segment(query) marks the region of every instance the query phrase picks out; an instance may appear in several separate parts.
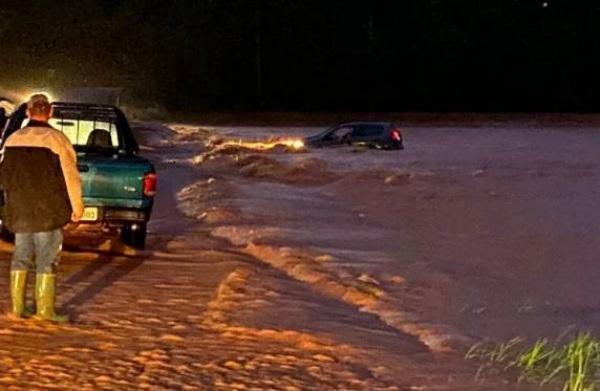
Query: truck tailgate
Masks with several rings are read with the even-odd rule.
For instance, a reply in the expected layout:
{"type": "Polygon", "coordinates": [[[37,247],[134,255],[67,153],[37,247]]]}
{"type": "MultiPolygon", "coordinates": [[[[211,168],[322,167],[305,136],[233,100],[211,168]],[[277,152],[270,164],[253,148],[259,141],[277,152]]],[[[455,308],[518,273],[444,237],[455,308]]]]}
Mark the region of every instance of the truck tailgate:
{"type": "Polygon", "coordinates": [[[143,192],[143,175],[153,169],[144,159],[133,157],[110,156],[112,157],[98,156],[85,156],[78,156],[78,165],[82,181],[83,195],[86,198],[121,199],[141,199],[144,197],[143,192]]]}

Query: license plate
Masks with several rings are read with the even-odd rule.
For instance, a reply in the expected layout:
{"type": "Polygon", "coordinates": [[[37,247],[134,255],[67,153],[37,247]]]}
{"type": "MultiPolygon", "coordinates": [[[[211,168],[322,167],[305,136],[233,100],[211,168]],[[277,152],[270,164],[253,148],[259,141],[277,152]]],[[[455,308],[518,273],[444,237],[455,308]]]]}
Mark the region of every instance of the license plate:
{"type": "Polygon", "coordinates": [[[98,219],[98,208],[96,207],[85,207],[84,210],[81,220],[82,221],[97,221],[98,219]]]}

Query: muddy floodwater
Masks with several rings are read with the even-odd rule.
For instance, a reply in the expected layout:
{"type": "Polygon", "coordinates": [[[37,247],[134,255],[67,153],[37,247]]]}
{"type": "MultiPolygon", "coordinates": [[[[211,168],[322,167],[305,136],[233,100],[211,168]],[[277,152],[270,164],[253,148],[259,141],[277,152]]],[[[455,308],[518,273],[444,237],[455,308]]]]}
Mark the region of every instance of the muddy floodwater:
{"type": "MultiPolygon", "coordinates": [[[[405,151],[375,151],[347,147],[290,153],[284,148],[253,150],[243,143],[303,137],[320,131],[319,127],[220,127],[184,124],[136,124],[143,154],[151,158],[159,171],[159,191],[146,252],[134,252],[111,240],[72,239],[62,259],[58,302],[75,320],[67,327],[0,318],[0,389],[215,390],[492,390],[530,389],[509,372],[475,379],[478,364],[462,359],[471,345],[482,340],[502,341],[519,336],[526,338],[555,337],[568,331],[597,330],[600,325],[600,208],[600,132],[583,122],[539,124],[531,120],[433,127],[425,122],[403,128],[405,151]],[[238,141],[240,146],[218,149],[224,141],[238,141]]],[[[11,246],[3,243],[0,264],[7,276],[11,246]]],[[[8,309],[8,282],[5,278],[0,304],[8,309]]]]}

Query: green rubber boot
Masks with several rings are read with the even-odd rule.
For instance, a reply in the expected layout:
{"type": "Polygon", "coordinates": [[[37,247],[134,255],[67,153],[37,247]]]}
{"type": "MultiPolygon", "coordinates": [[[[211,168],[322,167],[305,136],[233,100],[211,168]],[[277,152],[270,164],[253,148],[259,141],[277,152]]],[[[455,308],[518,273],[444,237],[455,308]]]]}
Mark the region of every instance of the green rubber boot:
{"type": "Polygon", "coordinates": [[[56,276],[55,274],[45,273],[38,273],[36,276],[36,287],[35,291],[36,295],[36,319],[50,321],[58,323],[65,323],[69,321],[68,315],[60,315],[55,312],[55,298],[56,276]]]}
{"type": "Polygon", "coordinates": [[[26,314],[25,299],[27,280],[27,270],[18,270],[16,271],[10,271],[10,288],[12,305],[11,308],[11,315],[18,318],[24,318],[32,314],[26,314]]]}

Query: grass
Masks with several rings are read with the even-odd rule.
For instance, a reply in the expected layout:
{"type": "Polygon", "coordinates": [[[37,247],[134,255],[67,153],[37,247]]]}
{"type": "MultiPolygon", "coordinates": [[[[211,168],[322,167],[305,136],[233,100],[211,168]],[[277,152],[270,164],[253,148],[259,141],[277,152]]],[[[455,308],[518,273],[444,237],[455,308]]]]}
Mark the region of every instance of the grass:
{"type": "Polygon", "coordinates": [[[573,338],[563,343],[557,342],[551,343],[546,339],[540,339],[530,346],[525,346],[523,338],[515,338],[507,342],[493,345],[486,343],[480,343],[473,346],[466,355],[467,359],[480,361],[481,365],[478,371],[477,376],[488,370],[518,370],[520,381],[536,382],[542,385],[559,383],[563,384],[563,391],[593,391],[598,389],[598,381],[597,376],[600,372],[600,342],[588,333],[579,333],[573,338]]]}

